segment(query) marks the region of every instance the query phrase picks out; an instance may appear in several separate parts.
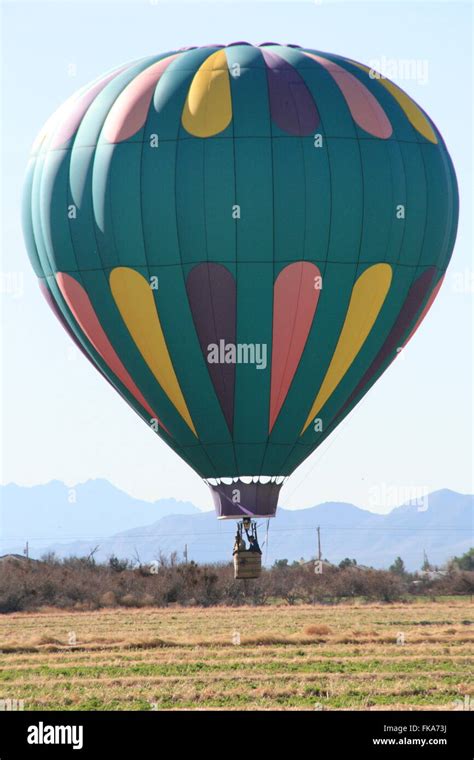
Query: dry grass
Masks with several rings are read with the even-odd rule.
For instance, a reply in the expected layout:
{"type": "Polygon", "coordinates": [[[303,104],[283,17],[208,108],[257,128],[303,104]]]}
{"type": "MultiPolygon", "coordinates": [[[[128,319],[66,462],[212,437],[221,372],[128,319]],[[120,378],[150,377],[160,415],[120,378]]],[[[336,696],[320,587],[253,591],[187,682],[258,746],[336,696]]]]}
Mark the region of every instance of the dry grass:
{"type": "Polygon", "coordinates": [[[331,630],[327,625],[323,625],[319,624],[320,625],[309,625],[304,629],[304,633],[309,636],[327,635],[333,632],[331,630]]]}
{"type": "Polygon", "coordinates": [[[16,613],[0,617],[0,699],[24,699],[26,710],[45,709],[227,709],[454,709],[455,702],[474,692],[471,675],[473,644],[471,604],[464,599],[449,599],[435,603],[424,601],[411,604],[271,607],[132,609],[115,608],[94,612],[71,612],[47,609],[34,613],[16,613]]]}

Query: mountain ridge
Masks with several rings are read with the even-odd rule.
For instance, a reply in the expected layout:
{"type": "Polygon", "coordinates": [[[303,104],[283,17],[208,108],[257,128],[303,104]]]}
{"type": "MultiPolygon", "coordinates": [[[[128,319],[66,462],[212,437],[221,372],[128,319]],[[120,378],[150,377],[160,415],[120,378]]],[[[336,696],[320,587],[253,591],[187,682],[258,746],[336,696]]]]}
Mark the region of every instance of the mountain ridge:
{"type": "MultiPolygon", "coordinates": [[[[12,484],[1,487],[0,520],[1,532],[0,554],[23,551],[22,541],[30,541],[30,556],[37,556],[52,550],[61,557],[88,554],[97,546],[96,560],[104,561],[112,554],[122,558],[138,558],[143,562],[151,562],[161,554],[176,552],[182,556],[186,547],[188,558],[200,562],[227,561],[231,558],[235,521],[217,521],[213,510],[204,512],[191,503],[169,499],[146,502],[130,496],[102,478],[70,487],[56,480],[42,486],[23,487],[12,484]]],[[[265,564],[271,564],[277,559],[285,558],[290,561],[314,557],[316,553],[316,527],[320,525],[322,540],[322,555],[330,561],[337,562],[347,556],[356,558],[359,563],[386,568],[399,554],[412,571],[421,565],[425,550],[431,562],[440,565],[452,556],[464,553],[471,546],[474,506],[474,496],[442,488],[430,494],[419,504],[407,503],[396,507],[386,514],[375,513],[347,502],[326,502],[302,509],[279,509],[276,520],[270,521],[269,541],[265,541],[266,521],[260,521],[260,541],[263,546],[265,564]]]]}

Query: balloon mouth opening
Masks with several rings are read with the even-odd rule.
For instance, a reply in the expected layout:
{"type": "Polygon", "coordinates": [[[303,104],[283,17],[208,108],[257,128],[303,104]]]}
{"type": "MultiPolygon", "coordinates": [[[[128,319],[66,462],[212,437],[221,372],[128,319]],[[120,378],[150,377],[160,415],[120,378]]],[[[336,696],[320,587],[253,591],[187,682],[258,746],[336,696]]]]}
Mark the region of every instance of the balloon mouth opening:
{"type": "Polygon", "coordinates": [[[217,516],[220,519],[241,519],[245,517],[259,518],[273,518],[276,514],[280,490],[286,478],[282,476],[261,476],[245,477],[238,478],[206,479],[206,481],[210,488],[217,516]]]}

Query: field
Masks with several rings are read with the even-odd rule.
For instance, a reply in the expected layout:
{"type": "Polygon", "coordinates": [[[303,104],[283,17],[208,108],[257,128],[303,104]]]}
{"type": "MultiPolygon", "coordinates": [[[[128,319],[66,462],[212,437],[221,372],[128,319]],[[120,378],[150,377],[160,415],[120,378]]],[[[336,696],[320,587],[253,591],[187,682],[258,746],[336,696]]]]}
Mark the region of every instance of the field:
{"type": "Polygon", "coordinates": [[[407,604],[361,604],[330,606],[276,606],[254,607],[109,609],[95,612],[63,612],[52,609],[34,613],[17,613],[0,616],[0,699],[24,700],[24,709],[138,710],[169,709],[454,709],[469,703],[469,695],[474,695],[471,669],[474,638],[471,625],[472,605],[467,599],[450,598],[434,602],[423,600],[407,604]]]}

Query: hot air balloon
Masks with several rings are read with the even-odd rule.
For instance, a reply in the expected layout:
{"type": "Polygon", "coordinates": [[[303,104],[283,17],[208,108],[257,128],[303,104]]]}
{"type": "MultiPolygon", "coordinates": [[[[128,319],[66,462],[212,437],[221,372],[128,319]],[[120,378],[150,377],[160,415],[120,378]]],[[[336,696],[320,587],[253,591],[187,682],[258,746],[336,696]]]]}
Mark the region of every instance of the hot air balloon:
{"type": "MultiPolygon", "coordinates": [[[[78,91],[48,120],[34,144],[26,179],[23,214],[26,247],[44,295],[66,330],[99,371],[155,432],[210,485],[218,517],[240,519],[252,531],[252,519],[274,517],[282,482],[324,441],[378,379],[418,328],[437,294],[453,250],[458,218],[458,194],[453,166],[440,133],[422,109],[395,84],[355,60],[294,45],[238,43],[185,48],[142,59],[113,70],[78,91]]],[[[243,552],[242,532],[235,552],[243,552]]]]}

